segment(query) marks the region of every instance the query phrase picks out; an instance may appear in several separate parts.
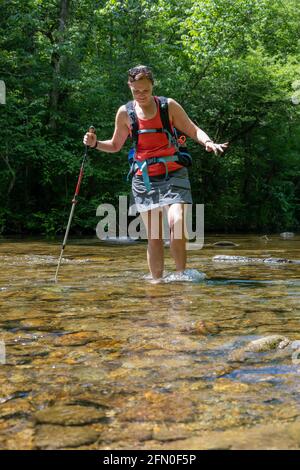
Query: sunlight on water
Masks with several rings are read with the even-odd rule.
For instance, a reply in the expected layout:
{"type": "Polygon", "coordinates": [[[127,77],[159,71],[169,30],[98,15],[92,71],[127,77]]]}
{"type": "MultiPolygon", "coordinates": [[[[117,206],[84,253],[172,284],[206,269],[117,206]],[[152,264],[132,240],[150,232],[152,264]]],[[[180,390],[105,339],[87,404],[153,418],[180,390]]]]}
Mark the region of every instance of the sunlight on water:
{"type": "Polygon", "coordinates": [[[177,282],[192,282],[197,283],[203,281],[206,277],[205,273],[199,271],[195,269],[186,269],[185,271],[181,273],[176,273],[178,272],[167,274],[163,279],[164,283],[177,282]]]}
{"type": "Polygon", "coordinates": [[[5,351],[0,369],[0,449],[205,449],[217,447],[223,435],[230,436],[230,446],[238,447],[242,435],[253,448],[273,443],[272,432],[277,425],[285,429],[280,438],[280,445],[292,448],[300,448],[293,436],[299,436],[300,410],[300,307],[300,270],[297,264],[272,265],[268,263],[242,264],[217,263],[212,260],[216,254],[248,256],[259,259],[268,257],[298,260],[300,256],[300,239],[284,240],[274,236],[268,243],[254,236],[230,237],[235,245],[228,247],[214,245],[218,238],[210,237],[202,250],[189,252],[188,268],[182,275],[175,272],[169,249],[165,247],[166,275],[161,282],[153,284],[147,275],[146,245],[105,244],[87,240],[70,242],[66,248],[57,283],[53,281],[61,247],[60,242],[0,240],[0,343],[5,351]],[[247,344],[274,335],[287,340],[287,346],[280,350],[274,344],[261,350],[247,351],[247,344]]]}

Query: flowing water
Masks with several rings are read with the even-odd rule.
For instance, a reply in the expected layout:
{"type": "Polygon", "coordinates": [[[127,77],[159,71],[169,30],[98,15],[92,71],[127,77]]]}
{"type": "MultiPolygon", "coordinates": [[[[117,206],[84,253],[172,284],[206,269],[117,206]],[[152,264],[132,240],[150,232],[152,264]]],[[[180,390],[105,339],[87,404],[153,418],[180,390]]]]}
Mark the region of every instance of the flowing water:
{"type": "MultiPolygon", "coordinates": [[[[57,283],[53,282],[61,244],[30,240],[0,240],[1,271],[0,276],[0,449],[185,449],[300,448],[300,351],[293,354],[287,349],[253,353],[243,358],[233,358],[232,354],[251,341],[267,335],[280,334],[292,340],[300,339],[300,266],[296,264],[231,264],[214,262],[212,258],[219,254],[300,259],[300,236],[284,241],[277,235],[265,239],[258,236],[206,237],[204,249],[189,251],[189,267],[205,273],[207,278],[191,282],[188,278],[153,284],[146,279],[146,244],[108,245],[96,240],[70,240],[66,248],[57,283]],[[234,241],[238,247],[214,247],[212,243],[225,238],[234,241]]],[[[166,247],[166,271],[173,271],[173,263],[166,247]]]]}

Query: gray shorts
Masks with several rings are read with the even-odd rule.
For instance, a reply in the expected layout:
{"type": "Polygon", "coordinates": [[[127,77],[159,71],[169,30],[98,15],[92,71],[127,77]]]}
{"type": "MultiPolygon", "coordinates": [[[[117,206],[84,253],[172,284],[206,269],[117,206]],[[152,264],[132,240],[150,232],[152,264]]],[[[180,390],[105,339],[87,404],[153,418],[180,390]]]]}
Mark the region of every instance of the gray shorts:
{"type": "Polygon", "coordinates": [[[192,203],[191,187],[187,168],[183,167],[175,171],[170,172],[166,180],[165,175],[151,176],[150,178],[151,190],[148,192],[145,186],[142,175],[138,176],[134,175],[132,179],[132,188],[129,212],[129,215],[136,215],[136,212],[143,212],[175,203],[192,203]]]}

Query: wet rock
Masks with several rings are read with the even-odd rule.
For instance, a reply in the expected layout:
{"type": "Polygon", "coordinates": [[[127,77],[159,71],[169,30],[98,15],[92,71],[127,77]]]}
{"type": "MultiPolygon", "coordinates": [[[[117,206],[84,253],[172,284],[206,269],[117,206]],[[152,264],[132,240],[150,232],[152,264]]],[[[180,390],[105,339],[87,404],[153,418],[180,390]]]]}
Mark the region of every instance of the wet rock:
{"type": "Polygon", "coordinates": [[[139,240],[133,239],[129,237],[108,237],[106,238],[101,240],[101,242],[106,244],[113,245],[128,245],[135,244],[139,243],[139,240]]]}
{"type": "Polygon", "coordinates": [[[280,237],[283,239],[290,239],[294,237],[296,235],[292,232],[282,232],[281,234],[280,232],[280,237]]]}
{"type": "Polygon", "coordinates": [[[248,344],[245,349],[246,351],[255,352],[264,352],[276,349],[284,349],[285,347],[289,345],[290,341],[289,339],[283,336],[279,335],[269,335],[271,336],[264,337],[253,341],[248,344]]]}
{"type": "Polygon", "coordinates": [[[243,348],[232,351],[229,355],[228,360],[230,362],[244,362],[247,356],[246,352],[247,351],[243,348]]]}
{"type": "Polygon", "coordinates": [[[236,256],[222,255],[218,255],[213,257],[213,261],[218,262],[239,263],[255,263],[276,264],[283,264],[290,263],[299,264],[300,262],[299,260],[291,260],[284,258],[275,258],[271,257],[267,258],[258,258],[252,257],[236,256]]]}
{"type": "MultiPolygon", "coordinates": [[[[31,384],[24,384],[18,385],[18,382],[14,383],[6,381],[7,382],[3,381],[2,377],[0,377],[1,383],[0,402],[0,404],[4,403],[13,399],[18,398],[26,397],[30,392],[31,388],[30,389],[31,384]]],[[[24,381],[24,379],[22,376],[22,381],[24,381]]]]}
{"type": "Polygon", "coordinates": [[[66,426],[83,425],[100,422],[104,420],[106,417],[105,411],[100,410],[89,407],[73,405],[56,405],[39,411],[34,415],[38,423],[53,424],[65,425],[66,426]]]}
{"type": "Polygon", "coordinates": [[[291,348],[289,349],[296,350],[300,350],[300,340],[294,340],[296,341],[292,341],[289,346],[291,348]]]}
{"type": "Polygon", "coordinates": [[[213,257],[213,261],[216,262],[221,262],[238,263],[242,263],[259,262],[263,262],[263,260],[259,258],[254,258],[238,256],[222,255],[217,255],[213,257]]]}
{"type": "Polygon", "coordinates": [[[263,352],[274,351],[274,350],[279,352],[286,349],[290,345],[291,341],[287,338],[281,335],[271,335],[252,341],[245,346],[241,348],[235,350],[230,353],[228,358],[229,362],[243,362],[247,360],[249,356],[249,353],[259,353],[263,352]]]}
{"type": "Polygon", "coordinates": [[[239,382],[235,382],[231,380],[223,378],[219,378],[215,383],[213,387],[213,390],[217,392],[223,392],[235,394],[238,393],[242,393],[247,392],[250,388],[249,384],[239,382]]]}
{"type": "Polygon", "coordinates": [[[260,237],[261,240],[270,241],[271,239],[266,235],[264,235],[260,237]]]}
{"type": "Polygon", "coordinates": [[[186,439],[191,433],[186,429],[182,427],[177,426],[169,427],[162,425],[163,426],[155,425],[153,431],[153,440],[166,442],[169,441],[173,441],[182,439],[186,439]]]}
{"type": "Polygon", "coordinates": [[[137,441],[141,442],[146,441],[152,439],[152,426],[151,424],[139,422],[140,423],[130,423],[126,426],[119,427],[117,428],[113,427],[108,429],[104,436],[102,437],[103,441],[108,442],[121,441],[119,440],[126,441],[137,441]]]}
{"type": "Polygon", "coordinates": [[[22,399],[17,399],[10,402],[4,403],[0,406],[0,419],[3,420],[9,420],[13,418],[24,418],[26,419],[31,415],[32,411],[32,406],[29,401],[22,399]]]}
{"type": "Polygon", "coordinates": [[[239,245],[233,242],[229,241],[219,241],[214,243],[213,242],[212,246],[221,247],[235,247],[239,246],[239,245]]]}
{"type": "Polygon", "coordinates": [[[181,394],[171,393],[166,394],[149,391],[144,394],[139,400],[137,399],[129,400],[128,405],[123,411],[121,416],[118,418],[122,421],[132,421],[141,422],[152,421],[158,423],[166,423],[164,422],[176,423],[181,422],[181,423],[194,421],[194,411],[190,404],[181,394]]]}
{"type": "Polygon", "coordinates": [[[181,330],[184,333],[198,335],[202,335],[206,336],[212,334],[216,334],[220,332],[220,327],[217,323],[209,321],[199,320],[193,324],[185,327],[181,330]]]}
{"type": "Polygon", "coordinates": [[[217,323],[210,321],[205,321],[201,320],[195,323],[195,331],[196,333],[204,335],[215,334],[219,333],[221,328],[220,327],[217,323]]]}
{"type": "Polygon", "coordinates": [[[20,321],[20,325],[22,328],[31,329],[40,328],[46,325],[43,319],[32,318],[28,319],[30,318],[20,321]]]}
{"type": "Polygon", "coordinates": [[[278,264],[293,263],[294,261],[284,258],[277,258],[269,257],[271,258],[267,258],[263,259],[263,262],[269,264],[278,264]]]}
{"type": "Polygon", "coordinates": [[[177,442],[167,443],[161,448],[166,450],[169,449],[175,450],[179,449],[194,450],[230,449],[235,450],[277,450],[300,449],[300,420],[293,423],[282,423],[274,422],[266,424],[257,424],[253,427],[249,428],[244,427],[240,427],[223,431],[209,431],[185,440],[178,440],[177,442]]]}
{"type": "Polygon", "coordinates": [[[13,436],[9,436],[6,441],[5,444],[5,450],[29,450],[33,449],[34,445],[33,440],[34,432],[33,428],[27,428],[21,430],[14,433],[13,432],[13,436]]]}
{"type": "Polygon", "coordinates": [[[72,333],[60,336],[54,340],[54,345],[57,346],[79,346],[87,344],[98,339],[98,335],[96,335],[92,332],[75,332],[77,333],[72,333]]]}
{"type": "Polygon", "coordinates": [[[73,448],[94,443],[99,437],[99,432],[86,427],[77,426],[71,427],[46,425],[37,426],[34,442],[37,449],[57,449],[73,447],[73,448]]]}

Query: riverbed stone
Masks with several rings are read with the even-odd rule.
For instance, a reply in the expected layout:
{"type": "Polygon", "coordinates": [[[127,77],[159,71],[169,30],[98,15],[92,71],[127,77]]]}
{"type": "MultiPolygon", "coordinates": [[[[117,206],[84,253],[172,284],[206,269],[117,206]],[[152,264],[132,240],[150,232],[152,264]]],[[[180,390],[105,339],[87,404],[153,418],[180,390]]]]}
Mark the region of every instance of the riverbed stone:
{"type": "Polygon", "coordinates": [[[181,332],[184,333],[195,335],[201,335],[206,336],[211,334],[215,334],[219,333],[221,329],[218,323],[210,321],[199,320],[189,325],[185,326],[181,329],[181,332]]]}
{"type": "Polygon", "coordinates": [[[220,247],[235,247],[239,246],[239,245],[231,241],[223,240],[225,241],[218,241],[212,244],[213,246],[220,247]]]}
{"type": "Polygon", "coordinates": [[[102,438],[104,442],[125,441],[137,441],[141,442],[150,440],[153,434],[152,429],[153,428],[152,424],[139,422],[137,423],[129,423],[125,426],[118,426],[114,425],[114,426],[107,429],[105,434],[102,438]]]}
{"type": "Polygon", "coordinates": [[[67,334],[57,337],[54,341],[54,345],[57,346],[78,346],[85,345],[89,343],[98,339],[98,333],[97,335],[93,332],[76,332],[74,333],[67,334]]]}
{"type": "Polygon", "coordinates": [[[289,349],[295,350],[299,350],[300,352],[300,340],[294,340],[296,341],[292,341],[289,346],[291,348],[289,349]]]}
{"type": "Polygon", "coordinates": [[[46,408],[35,413],[35,418],[38,423],[51,424],[58,424],[68,426],[80,425],[84,425],[93,423],[100,422],[106,418],[105,411],[97,409],[90,407],[81,406],[77,405],[58,405],[46,408]]]}
{"type": "Polygon", "coordinates": [[[182,394],[172,393],[166,394],[149,391],[144,393],[143,397],[139,397],[139,399],[134,398],[128,402],[126,408],[122,410],[122,415],[118,418],[122,421],[134,421],[141,422],[152,421],[157,423],[172,422],[189,422],[193,420],[194,416],[194,411],[190,403],[187,402],[182,394]]]}
{"type": "Polygon", "coordinates": [[[300,420],[292,423],[283,423],[275,422],[264,424],[260,424],[250,428],[242,427],[237,427],[223,431],[209,431],[185,440],[180,440],[166,444],[160,449],[170,449],[175,450],[179,449],[194,450],[218,450],[222,449],[235,450],[300,450],[300,420]]]}
{"type": "Polygon", "coordinates": [[[34,429],[31,427],[27,427],[25,428],[13,433],[13,435],[9,435],[5,443],[5,450],[32,450],[34,447],[34,429]]]}
{"type": "Polygon", "coordinates": [[[39,449],[52,449],[73,448],[94,443],[100,436],[98,431],[85,426],[64,426],[50,425],[42,424],[44,425],[37,426],[34,439],[35,447],[39,449]]]}
{"type": "Polygon", "coordinates": [[[153,434],[152,439],[156,441],[164,442],[171,441],[175,441],[181,439],[185,439],[191,435],[191,432],[188,431],[187,426],[181,425],[171,426],[167,426],[163,424],[161,425],[155,425],[153,429],[153,434]]]}
{"type": "Polygon", "coordinates": [[[223,378],[219,378],[215,383],[212,389],[216,392],[223,392],[235,394],[238,393],[243,393],[248,391],[250,387],[248,384],[239,382],[235,382],[229,379],[223,378]]]}
{"type": "Polygon", "coordinates": [[[213,257],[213,261],[216,262],[229,263],[250,264],[254,263],[254,264],[258,263],[260,264],[264,263],[265,264],[280,264],[293,263],[297,264],[300,263],[296,260],[290,260],[286,258],[278,258],[272,257],[264,258],[260,258],[244,256],[221,255],[217,255],[213,257]]]}

